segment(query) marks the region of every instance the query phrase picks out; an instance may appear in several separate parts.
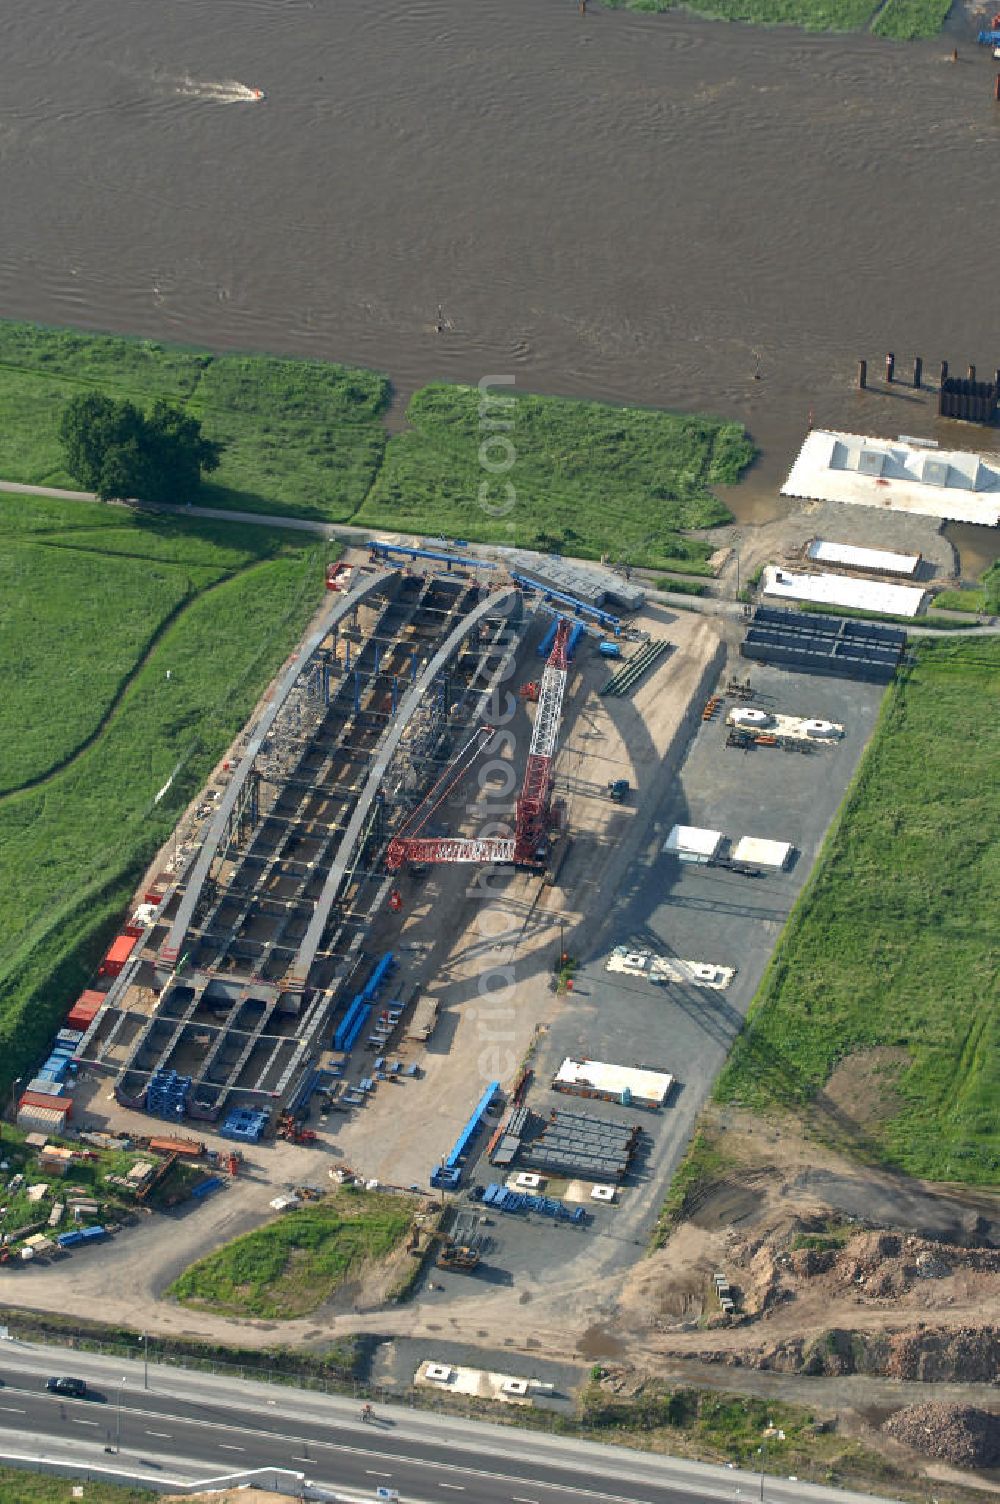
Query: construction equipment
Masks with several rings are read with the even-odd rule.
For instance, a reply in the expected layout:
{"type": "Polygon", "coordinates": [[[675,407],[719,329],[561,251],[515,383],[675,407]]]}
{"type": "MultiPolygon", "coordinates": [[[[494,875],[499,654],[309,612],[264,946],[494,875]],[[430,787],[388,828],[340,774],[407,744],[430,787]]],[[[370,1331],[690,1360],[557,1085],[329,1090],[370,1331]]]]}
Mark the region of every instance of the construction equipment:
{"type": "Polygon", "coordinates": [[[469,1271],[476,1268],[480,1261],[480,1254],[477,1249],[448,1240],[440,1247],[435,1261],[438,1267],[462,1271],[469,1271]]]}
{"type": "Polygon", "coordinates": [[[493,738],[493,728],[481,726],[461,749],[387,847],[386,865],[390,873],[409,861],[428,863],[463,862],[508,864],[534,871],[545,871],[552,814],[553,765],[560,726],[567,676],[567,645],[572,623],[561,617],[540,684],[539,695],[523,784],[516,805],[514,838],[422,838],[419,833],[493,738]]]}
{"type": "Polygon", "coordinates": [[[613,802],[621,803],[626,800],[630,792],[630,784],[628,779],[620,778],[609,782],[607,786],[609,796],[613,802]]]}
{"type": "Polygon", "coordinates": [[[305,1127],[290,1113],[286,1111],[280,1114],[277,1127],[277,1137],[292,1143],[302,1145],[311,1144],[317,1142],[317,1133],[313,1130],[305,1127]]]}

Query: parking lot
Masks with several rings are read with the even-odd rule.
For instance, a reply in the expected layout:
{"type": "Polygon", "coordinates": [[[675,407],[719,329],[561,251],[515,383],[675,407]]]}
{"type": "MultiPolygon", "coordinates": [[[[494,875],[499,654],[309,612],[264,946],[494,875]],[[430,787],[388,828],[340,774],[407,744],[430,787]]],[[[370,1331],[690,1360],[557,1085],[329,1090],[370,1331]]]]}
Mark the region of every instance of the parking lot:
{"type": "MultiPolygon", "coordinates": [[[[572,991],[560,997],[532,1060],[535,1076],[527,1105],[541,1113],[560,1107],[642,1124],[643,1149],[614,1207],[588,1206],[588,1223],[582,1228],[533,1217],[495,1215],[486,1231],[489,1242],[477,1279],[526,1287],[566,1278],[568,1262],[586,1278],[602,1277],[631,1265],[645,1245],[694,1123],[740,1027],[785,921],[804,884],[877,719],[884,687],[751,665],[752,704],[769,711],[835,721],[845,725],[844,739],[817,746],[807,755],[768,745],[747,751],[726,745],[725,712],[737,701],[725,700],[714,720],[698,724],[677,776],[669,779],[645,828],[641,854],[629,861],[613,891],[603,894],[604,917],[572,942],[579,962],[572,991]],[[665,1070],[677,1078],[666,1108],[658,1112],[552,1093],[549,1082],[566,1055],[665,1070]],[[787,869],[753,876],[720,866],[686,864],[661,849],[673,824],[708,826],[734,839],[748,835],[789,842],[795,850],[787,869]],[[737,968],[733,982],[722,992],[695,985],[654,986],[642,977],[607,973],[606,962],[613,947],[623,944],[667,956],[737,968]]],[[[441,1298],[469,1293],[469,1276],[432,1269],[428,1277],[441,1298]]],[[[478,1185],[500,1178],[483,1156],[469,1179],[478,1185]]],[[[745,680],[749,665],[737,659],[720,677],[723,688],[732,673],[745,680]]]]}

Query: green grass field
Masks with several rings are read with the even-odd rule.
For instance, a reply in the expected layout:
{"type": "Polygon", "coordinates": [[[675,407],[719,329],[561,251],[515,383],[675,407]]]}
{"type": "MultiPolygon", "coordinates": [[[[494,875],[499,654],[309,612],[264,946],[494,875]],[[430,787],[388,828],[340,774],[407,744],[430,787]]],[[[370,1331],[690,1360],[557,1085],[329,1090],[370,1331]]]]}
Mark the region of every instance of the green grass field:
{"type": "Polygon", "coordinates": [[[933,607],[977,614],[984,613],[991,615],[1000,614],[1000,563],[995,563],[983,574],[978,588],[968,588],[942,591],[933,598],[933,607]]]}
{"type": "Polygon", "coordinates": [[[735,482],[754,454],[741,425],[710,418],[518,394],[508,406],[490,405],[485,419],[511,425],[493,430],[483,424],[478,389],[432,384],[414,395],[407,414],[412,428],[392,438],[379,476],[356,520],[377,527],[550,549],[592,559],[604,554],[666,568],[674,558],[703,560],[712,549],[709,543],[684,539],[681,530],[710,527],[728,520],[730,514],[708,489],[711,483],[735,482]]]}
{"type": "Polygon", "coordinates": [[[932,608],[977,614],[987,610],[986,591],[983,589],[953,589],[939,592],[933,599],[932,608]]]}
{"type": "Polygon", "coordinates": [[[0,1504],[68,1504],[75,1498],[82,1498],[86,1504],[153,1504],[160,1496],[154,1492],[130,1486],[121,1486],[95,1481],[88,1475],[86,1482],[70,1477],[60,1477],[4,1467],[0,1469],[0,1504]],[[73,1489],[75,1483],[83,1492],[74,1496],[73,1489]]]}
{"type": "Polygon", "coordinates": [[[119,509],[0,494],[0,579],[17,584],[0,606],[0,661],[6,671],[6,736],[0,756],[0,1090],[32,1064],[87,978],[139,875],[250,711],[323,597],[323,563],[330,549],[278,530],[137,515],[119,509]],[[158,804],[153,799],[173,774],[173,784],[158,804]]]}
{"type": "Polygon", "coordinates": [[[877,16],[872,27],[873,32],[880,36],[900,40],[912,40],[932,37],[939,33],[951,8],[952,0],[887,0],[887,3],[877,16]]]}
{"type": "Polygon", "coordinates": [[[769,25],[795,25],[811,30],[854,30],[864,28],[870,21],[877,7],[877,0],[605,0],[612,6],[627,6],[635,10],[663,12],[676,9],[687,9],[709,18],[769,25]]]}
{"type": "Polygon", "coordinates": [[[1000,1164],[1000,973],[995,942],[1000,929],[1000,784],[996,776],[996,729],[1000,716],[1000,639],[918,643],[915,663],[890,690],[876,733],[811,880],[795,908],[715,1095],[761,1107],[774,1103],[808,1107],[812,1120],[867,1157],[934,1180],[994,1183],[1000,1164]],[[889,1110],[862,1128],[830,1112],[822,1091],[838,1062],[877,1046],[897,1046],[909,1053],[897,1075],[887,1081],[889,1110]]]}
{"type": "Polygon", "coordinates": [[[158,396],[178,402],[203,420],[205,436],[227,444],[220,467],[197,499],[204,504],[239,510],[271,511],[332,521],[348,519],[361,503],[380,464],[386,437],[381,415],[389,400],[389,381],[377,373],[325,363],[257,355],[225,356],[159,343],[0,321],[0,479],[73,488],[74,482],[64,469],[57,428],[66,400],[80,392],[100,391],[147,406],[158,396]]]}
{"type": "Polygon", "coordinates": [[[894,39],[909,40],[934,36],[941,30],[952,0],[890,0],[880,9],[879,0],[604,0],[611,7],[627,7],[638,11],[657,12],[686,9],[706,18],[769,25],[794,25],[813,31],[846,31],[870,28],[875,34],[894,39]]]}
{"type": "Polygon", "coordinates": [[[166,1292],[185,1305],[233,1314],[286,1319],[308,1314],[328,1300],[346,1279],[396,1250],[411,1228],[416,1203],[411,1198],[344,1187],[324,1200],[302,1206],[220,1248],[185,1271],[166,1292]]]}
{"type": "MultiPolygon", "coordinates": [[[[65,402],[79,391],[100,391],[147,406],[158,396],[173,398],[203,420],[205,436],[225,444],[221,467],[191,500],[207,506],[522,544],[598,558],[604,552],[650,565],[705,572],[711,545],[682,534],[731,520],[708,486],[736,481],[755,453],[741,425],[714,418],[518,394],[511,414],[494,407],[493,416],[515,422],[509,438],[515,460],[508,474],[487,468],[505,460],[506,434],[498,430],[484,460],[480,448],[490,431],[480,424],[478,391],[435,384],[417,393],[410,405],[411,430],[387,438],[382,418],[389,399],[389,382],[376,373],[323,363],[250,355],[223,355],[142,341],[0,321],[0,481],[75,488],[64,468],[57,430],[65,402]],[[517,502],[507,506],[509,481],[517,502]]],[[[96,597],[115,566],[89,563],[96,597]]]]}

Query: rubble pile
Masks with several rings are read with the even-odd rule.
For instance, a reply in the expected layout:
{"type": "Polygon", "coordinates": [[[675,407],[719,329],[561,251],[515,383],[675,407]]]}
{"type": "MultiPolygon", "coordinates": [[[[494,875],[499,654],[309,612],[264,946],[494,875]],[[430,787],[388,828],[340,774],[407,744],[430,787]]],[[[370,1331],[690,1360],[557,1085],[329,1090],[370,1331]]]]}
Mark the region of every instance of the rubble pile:
{"type": "Polygon", "coordinates": [[[895,1439],[925,1454],[963,1467],[986,1468],[1000,1465],[1000,1415],[968,1406],[927,1403],[902,1409],[887,1420],[883,1429],[895,1439]]]}
{"type": "Polygon", "coordinates": [[[814,1338],[794,1337],[739,1351],[704,1349],[690,1355],[704,1362],[820,1377],[835,1377],[864,1374],[924,1382],[994,1383],[1000,1368],[1000,1328],[992,1326],[949,1329],[919,1326],[897,1331],[883,1332],[831,1327],[814,1338]]]}

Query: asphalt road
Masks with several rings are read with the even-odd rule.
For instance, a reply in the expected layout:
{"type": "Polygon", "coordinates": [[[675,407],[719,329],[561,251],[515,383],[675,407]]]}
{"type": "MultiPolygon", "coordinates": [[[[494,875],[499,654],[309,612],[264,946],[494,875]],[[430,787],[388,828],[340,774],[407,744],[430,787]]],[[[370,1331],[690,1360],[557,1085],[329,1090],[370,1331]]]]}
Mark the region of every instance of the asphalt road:
{"type": "MultiPolygon", "coordinates": [[[[60,1458],[84,1470],[107,1465],[159,1484],[188,1483],[257,1468],[284,1468],[355,1497],[374,1499],[378,1487],[398,1490],[401,1501],[452,1501],[464,1493],[471,1504],[566,1504],[567,1500],[606,1500],[618,1504],[689,1504],[761,1497],[759,1475],[435,1414],[379,1405],[374,1423],[361,1423],[356,1400],[149,1365],[149,1389],[144,1388],[141,1363],[8,1341],[0,1345],[0,1455],[60,1458]],[[45,1378],[54,1372],[82,1377],[102,1399],[72,1402],[44,1392],[45,1378]]],[[[772,1504],[860,1504],[868,1497],[769,1476],[763,1497],[772,1504]]]]}

